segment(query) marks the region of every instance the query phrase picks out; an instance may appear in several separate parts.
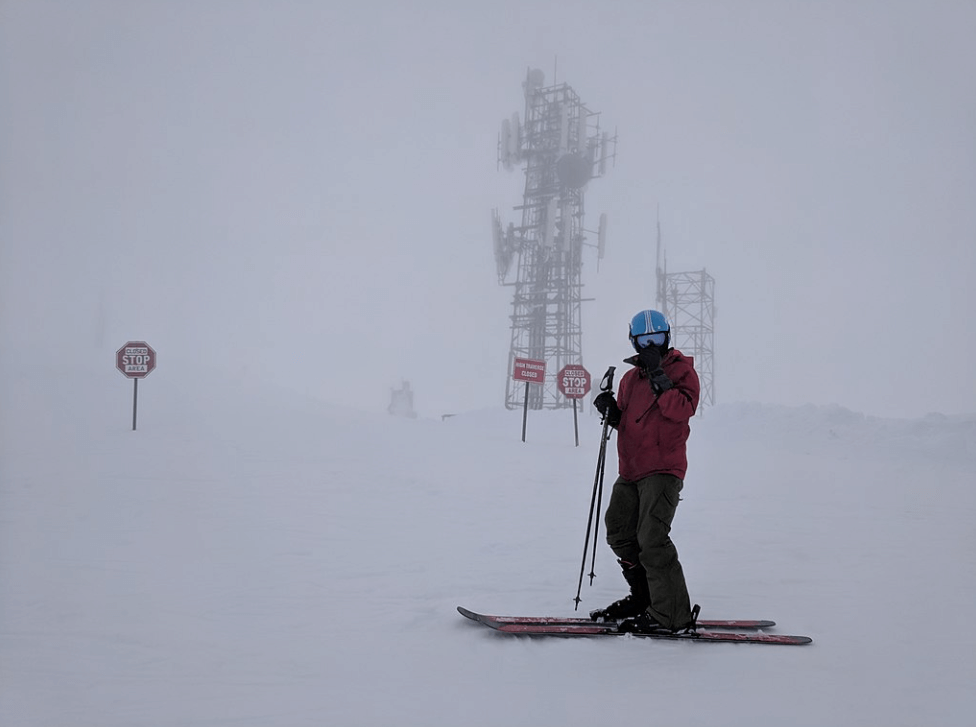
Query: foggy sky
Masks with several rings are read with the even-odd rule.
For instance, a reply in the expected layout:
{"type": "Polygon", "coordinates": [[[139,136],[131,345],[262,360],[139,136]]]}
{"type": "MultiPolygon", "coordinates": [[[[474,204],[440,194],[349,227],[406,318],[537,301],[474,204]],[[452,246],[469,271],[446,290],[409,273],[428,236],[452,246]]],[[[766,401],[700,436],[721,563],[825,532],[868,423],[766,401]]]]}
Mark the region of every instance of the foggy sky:
{"type": "Polygon", "coordinates": [[[502,405],[505,387],[512,289],[498,286],[491,248],[490,210],[515,221],[524,183],[522,173],[496,170],[496,142],[500,120],[524,109],[521,84],[529,66],[572,85],[606,129],[620,133],[616,166],[588,186],[586,227],[595,230],[600,211],[609,215],[606,259],[585,258],[584,363],[595,376],[627,355],[626,322],[654,302],[654,239],[658,208],[671,271],[706,269],[716,278],[716,392],[718,401],[833,404],[884,417],[975,412],[976,142],[976,4],[963,0],[926,2],[624,2],[367,3],[265,2],[57,2],[0,0],[0,342],[7,351],[67,354],[83,368],[112,368],[114,350],[130,339],[148,340],[161,357],[155,376],[243,376],[272,381],[343,404],[382,409],[401,379],[411,380],[422,415],[502,405]]]}

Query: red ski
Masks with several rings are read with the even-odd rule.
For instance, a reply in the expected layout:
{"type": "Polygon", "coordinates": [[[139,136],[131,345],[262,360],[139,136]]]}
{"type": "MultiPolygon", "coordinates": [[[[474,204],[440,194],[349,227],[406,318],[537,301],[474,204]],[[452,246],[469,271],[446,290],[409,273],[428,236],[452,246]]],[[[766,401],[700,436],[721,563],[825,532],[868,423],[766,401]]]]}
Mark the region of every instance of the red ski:
{"type": "MultiPolygon", "coordinates": [[[[479,614],[462,607],[458,607],[458,612],[470,619],[490,625],[488,623],[501,625],[518,624],[553,626],[586,626],[612,624],[616,622],[599,622],[589,618],[577,617],[537,617],[503,616],[479,614]]],[[[708,630],[742,630],[747,631],[771,628],[776,625],[774,621],[768,620],[716,620],[698,619],[698,628],[708,630]]]]}
{"type": "MultiPolygon", "coordinates": [[[[567,619],[503,617],[480,614],[458,606],[459,614],[502,633],[535,636],[576,637],[624,636],[626,632],[619,631],[617,622],[601,623],[583,619],[572,619],[570,623],[566,623],[567,619]]],[[[639,638],[653,638],[702,642],[758,643],[792,645],[808,644],[812,642],[811,637],[757,632],[747,633],[711,630],[709,623],[729,624],[742,623],[771,623],[762,621],[726,621],[712,622],[699,620],[699,630],[695,632],[674,634],[668,633],[630,634],[639,638]]],[[[717,628],[746,628],[728,625],[717,628]]]]}

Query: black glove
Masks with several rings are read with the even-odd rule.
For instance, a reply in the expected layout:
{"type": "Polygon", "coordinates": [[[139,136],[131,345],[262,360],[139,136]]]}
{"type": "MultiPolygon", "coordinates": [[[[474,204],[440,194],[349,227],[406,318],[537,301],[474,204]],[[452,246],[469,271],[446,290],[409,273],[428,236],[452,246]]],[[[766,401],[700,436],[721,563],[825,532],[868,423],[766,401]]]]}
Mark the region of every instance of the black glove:
{"type": "Polygon", "coordinates": [[[662,356],[659,349],[654,346],[650,346],[640,350],[638,354],[638,360],[640,368],[649,373],[654,372],[660,369],[662,356]]]}
{"type": "Polygon", "coordinates": [[[622,413],[614,397],[612,392],[607,391],[600,394],[594,399],[593,404],[605,419],[610,426],[615,427],[619,424],[622,413]]]}
{"type": "Polygon", "coordinates": [[[663,370],[659,368],[649,374],[650,383],[653,390],[658,395],[669,389],[673,388],[673,383],[663,371],[663,370]]]}
{"type": "Polygon", "coordinates": [[[644,371],[648,378],[655,393],[659,395],[663,392],[673,387],[673,383],[662,370],[661,365],[662,356],[660,350],[656,347],[650,346],[641,350],[638,355],[638,361],[640,368],[644,371]]]}

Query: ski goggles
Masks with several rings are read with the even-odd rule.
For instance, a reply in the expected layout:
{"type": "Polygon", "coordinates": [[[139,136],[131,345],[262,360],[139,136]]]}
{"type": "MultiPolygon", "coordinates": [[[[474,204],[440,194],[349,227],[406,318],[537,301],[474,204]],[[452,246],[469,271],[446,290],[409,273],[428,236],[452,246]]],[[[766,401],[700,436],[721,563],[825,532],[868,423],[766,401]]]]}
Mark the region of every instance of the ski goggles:
{"type": "Polygon", "coordinates": [[[634,340],[637,346],[642,349],[651,346],[662,346],[666,343],[667,336],[667,332],[656,332],[652,333],[642,334],[635,337],[634,340]]]}

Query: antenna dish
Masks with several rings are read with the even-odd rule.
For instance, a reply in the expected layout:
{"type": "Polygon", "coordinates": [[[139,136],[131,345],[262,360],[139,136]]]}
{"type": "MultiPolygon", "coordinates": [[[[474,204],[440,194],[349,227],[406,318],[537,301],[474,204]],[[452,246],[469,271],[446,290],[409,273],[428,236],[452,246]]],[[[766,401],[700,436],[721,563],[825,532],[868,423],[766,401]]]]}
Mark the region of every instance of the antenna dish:
{"type": "Polygon", "coordinates": [[[575,154],[565,154],[556,161],[556,172],[561,184],[571,189],[578,189],[584,187],[591,178],[592,164],[584,155],[575,154]]]}
{"type": "Polygon", "coordinates": [[[510,123],[510,130],[509,147],[508,152],[510,158],[513,164],[521,159],[521,127],[518,114],[517,112],[512,115],[510,123]]]}
{"type": "Polygon", "coordinates": [[[503,282],[510,268],[515,249],[514,240],[514,227],[510,223],[507,235],[503,230],[501,221],[497,210],[492,210],[492,225],[493,249],[499,281],[503,282]]]}
{"type": "Polygon", "coordinates": [[[501,123],[501,127],[499,145],[499,160],[508,171],[512,166],[512,162],[509,150],[511,146],[511,127],[508,119],[503,119],[501,123]]]}
{"type": "Polygon", "coordinates": [[[518,114],[514,113],[510,119],[502,119],[499,140],[498,159],[509,172],[521,158],[520,149],[520,141],[521,129],[518,114]]]}

